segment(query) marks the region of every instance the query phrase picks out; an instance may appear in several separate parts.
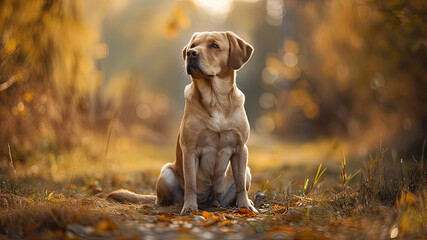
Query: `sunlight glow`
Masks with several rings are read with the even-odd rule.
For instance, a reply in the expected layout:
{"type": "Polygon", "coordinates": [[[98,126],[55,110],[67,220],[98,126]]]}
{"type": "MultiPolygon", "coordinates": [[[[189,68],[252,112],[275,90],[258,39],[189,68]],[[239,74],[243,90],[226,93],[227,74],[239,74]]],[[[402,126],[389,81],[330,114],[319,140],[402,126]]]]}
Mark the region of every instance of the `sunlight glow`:
{"type": "Polygon", "coordinates": [[[268,133],[272,132],[275,128],[275,124],[273,119],[269,116],[262,116],[258,118],[255,123],[255,129],[260,133],[268,133]]]}
{"type": "MultiPolygon", "coordinates": [[[[233,4],[236,0],[193,0],[193,1],[197,7],[202,9],[206,12],[212,17],[215,17],[216,20],[225,20],[233,8],[233,4]]],[[[257,0],[240,0],[243,2],[253,3],[259,1],[257,0]]]]}
{"type": "Polygon", "coordinates": [[[225,19],[228,15],[229,13],[232,9],[232,0],[193,0],[197,7],[198,7],[209,13],[210,15],[214,17],[218,17],[220,19],[225,19]]]}
{"type": "Polygon", "coordinates": [[[283,1],[279,0],[266,0],[266,12],[267,10],[266,20],[270,25],[275,26],[279,26],[282,22],[284,16],[286,12],[286,10],[283,5],[283,1]]]}
{"type": "Polygon", "coordinates": [[[289,52],[285,54],[283,58],[284,63],[289,67],[295,67],[298,63],[298,57],[294,54],[290,52],[289,52]]]}

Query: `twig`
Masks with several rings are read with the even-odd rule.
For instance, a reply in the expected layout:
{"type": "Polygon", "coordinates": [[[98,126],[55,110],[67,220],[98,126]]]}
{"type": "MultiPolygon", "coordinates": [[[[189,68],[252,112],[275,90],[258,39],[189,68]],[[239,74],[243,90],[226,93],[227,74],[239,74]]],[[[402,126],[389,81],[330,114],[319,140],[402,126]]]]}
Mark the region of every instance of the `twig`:
{"type": "Polygon", "coordinates": [[[12,156],[11,151],[10,145],[8,142],[8,151],[10,160],[9,164],[11,167],[15,176],[15,180],[18,181],[18,178],[16,170],[15,170],[12,156]]]}
{"type": "Polygon", "coordinates": [[[0,84],[0,92],[5,90],[7,89],[11,86],[16,82],[17,82],[17,78],[16,75],[13,75],[13,76],[9,78],[6,82],[0,84]]]}

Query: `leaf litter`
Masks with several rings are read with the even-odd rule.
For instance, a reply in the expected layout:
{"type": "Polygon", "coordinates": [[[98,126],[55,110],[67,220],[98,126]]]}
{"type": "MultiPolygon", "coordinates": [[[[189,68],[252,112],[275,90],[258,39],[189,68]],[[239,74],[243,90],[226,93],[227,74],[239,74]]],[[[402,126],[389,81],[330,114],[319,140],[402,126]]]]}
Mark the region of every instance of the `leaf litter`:
{"type": "MultiPolygon", "coordinates": [[[[98,181],[91,179],[88,184],[84,184],[80,193],[77,186],[72,194],[63,194],[57,189],[48,191],[44,194],[35,194],[23,197],[12,194],[0,194],[0,238],[31,238],[80,239],[213,239],[332,239],[364,238],[369,239],[397,236],[409,228],[404,225],[398,225],[396,221],[396,210],[392,208],[382,207],[387,210],[379,210],[371,214],[361,213],[352,190],[341,187],[339,192],[323,189],[321,193],[307,195],[295,193],[291,194],[281,191],[257,192],[254,196],[254,201],[260,213],[257,214],[247,209],[212,207],[203,209],[188,216],[179,215],[182,206],[178,204],[171,206],[162,206],[150,204],[120,204],[106,200],[104,191],[98,181]],[[375,226],[376,230],[369,230],[371,226],[375,226]],[[102,191],[93,191],[94,187],[102,191]]],[[[403,194],[398,205],[400,209],[408,209],[408,214],[401,216],[403,224],[412,220],[410,213],[419,200],[411,194],[403,194]]]]}

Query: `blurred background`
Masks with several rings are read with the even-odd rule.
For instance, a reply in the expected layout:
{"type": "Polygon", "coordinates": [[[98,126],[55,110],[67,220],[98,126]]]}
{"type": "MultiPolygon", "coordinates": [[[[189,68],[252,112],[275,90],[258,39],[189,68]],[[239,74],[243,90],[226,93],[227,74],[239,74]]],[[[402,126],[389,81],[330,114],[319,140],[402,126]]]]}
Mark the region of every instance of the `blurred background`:
{"type": "MultiPolygon", "coordinates": [[[[427,131],[427,3],[422,0],[330,0],[324,1],[294,0],[202,0],[184,1],[162,0],[151,1],[129,0],[1,0],[0,5],[0,155],[4,167],[10,160],[10,152],[16,162],[42,162],[49,166],[49,172],[54,176],[63,161],[76,169],[82,159],[110,160],[107,168],[122,169],[129,162],[128,169],[158,168],[165,162],[174,160],[174,143],[184,107],[183,89],[190,81],[184,70],[181,51],[195,31],[232,31],[254,46],[255,52],[249,63],[238,72],[237,83],[246,96],[246,109],[252,129],[250,143],[251,165],[260,168],[267,163],[285,165],[337,160],[341,157],[340,151],[362,161],[379,148],[387,148],[391,162],[408,161],[421,154],[427,131]]],[[[27,171],[37,173],[41,167],[29,167],[27,171]]]]}

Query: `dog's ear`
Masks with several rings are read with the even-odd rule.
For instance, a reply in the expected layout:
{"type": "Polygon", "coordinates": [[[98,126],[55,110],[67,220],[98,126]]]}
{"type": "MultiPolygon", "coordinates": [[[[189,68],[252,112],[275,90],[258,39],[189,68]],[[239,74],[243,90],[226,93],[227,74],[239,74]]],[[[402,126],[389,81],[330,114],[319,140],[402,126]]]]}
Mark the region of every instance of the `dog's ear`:
{"type": "Polygon", "coordinates": [[[250,58],[253,52],[253,47],[249,44],[240,38],[235,34],[232,32],[226,32],[227,37],[229,41],[230,46],[229,55],[229,63],[232,68],[236,70],[240,69],[250,58]]]}
{"type": "Polygon", "coordinates": [[[189,47],[191,43],[194,39],[199,33],[197,32],[195,32],[192,36],[188,44],[185,46],[184,47],[182,51],[182,55],[184,60],[186,59],[186,54],[188,50],[188,46],[189,47]]]}
{"type": "Polygon", "coordinates": [[[187,48],[188,44],[185,46],[184,47],[182,51],[183,60],[187,59],[186,58],[187,48]]]}

